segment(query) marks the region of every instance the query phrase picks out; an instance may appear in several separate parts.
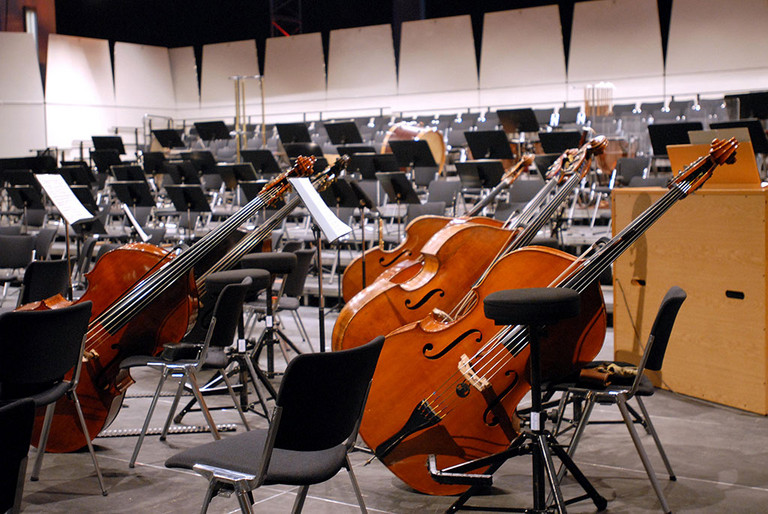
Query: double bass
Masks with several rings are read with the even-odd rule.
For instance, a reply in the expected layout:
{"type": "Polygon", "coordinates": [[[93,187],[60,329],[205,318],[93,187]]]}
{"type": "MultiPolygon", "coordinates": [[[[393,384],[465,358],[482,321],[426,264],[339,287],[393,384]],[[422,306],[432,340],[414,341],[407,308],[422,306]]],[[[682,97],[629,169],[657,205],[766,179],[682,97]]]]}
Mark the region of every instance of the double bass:
{"type": "MultiPolygon", "coordinates": [[[[120,408],[125,391],[134,382],[127,371],[119,369],[119,363],[127,356],[139,354],[157,354],[165,343],[178,342],[193,325],[198,306],[193,267],[257,211],[275,200],[288,188],[287,177],[295,175],[305,176],[311,174],[314,158],[299,157],[294,168],[275,178],[251,201],[185,251],[177,254],[143,243],[131,243],[105,254],[87,276],[88,288],[78,302],[93,301],[92,315],[86,335],[84,362],[77,390],[88,430],[86,437],[93,438],[114,419],[120,408]]],[[[82,448],[85,444],[73,402],[63,398],[57,402],[47,452],[70,452],[82,448]]],[[[66,302],[59,296],[25,308],[54,308],[66,302]]],[[[37,417],[35,440],[42,425],[42,416],[37,417]]]]}
{"type": "Polygon", "coordinates": [[[561,156],[556,164],[557,175],[550,178],[542,189],[518,218],[518,222],[510,229],[482,225],[452,223],[436,234],[422,249],[422,259],[401,274],[409,275],[405,281],[396,276],[388,280],[380,279],[354,297],[342,308],[333,330],[332,345],[334,350],[353,348],[362,345],[380,333],[387,333],[403,325],[423,318],[435,309],[449,311],[464,308],[472,302],[472,295],[467,296],[476,282],[505,254],[529,244],[576,187],[590,167],[591,157],[603,149],[605,138],[601,136],[592,140],[576,151],[570,150],[561,156]]]}
{"type": "MultiPolygon", "coordinates": [[[[482,301],[458,319],[449,321],[434,315],[400,328],[387,336],[373,379],[359,433],[379,460],[408,485],[426,494],[459,494],[469,486],[439,484],[430,477],[426,464],[429,455],[435,455],[438,470],[505,450],[519,434],[519,424],[515,416],[516,406],[529,389],[527,332],[520,326],[497,326],[483,315],[482,301]]],[[[475,289],[478,298],[503,289],[531,287],[569,287],[581,293],[581,311],[578,317],[551,326],[541,344],[542,380],[567,376],[596,355],[603,343],[606,324],[605,307],[597,278],[657,220],[675,204],[702,185],[718,165],[732,161],[737,145],[735,139],[713,142],[709,155],[699,158],[684,169],[670,182],[669,191],[608,242],[594,245],[591,251],[579,258],[549,248],[529,247],[513,252],[495,264],[491,271],[475,289]]]]}
{"type": "MultiPolygon", "coordinates": [[[[407,260],[413,261],[421,255],[420,249],[433,235],[453,221],[453,217],[428,215],[417,217],[406,226],[404,240],[391,250],[385,250],[381,245],[366,250],[346,267],[342,277],[342,294],[345,302],[349,302],[351,298],[363,289],[363,262],[365,262],[365,284],[370,286],[381,274],[407,260]]],[[[533,162],[533,155],[526,155],[517,163],[506,172],[499,183],[487,195],[462,217],[462,219],[471,218],[475,222],[498,226],[498,222],[484,218],[476,218],[482,211],[505,188],[510,186],[533,162]]]]}

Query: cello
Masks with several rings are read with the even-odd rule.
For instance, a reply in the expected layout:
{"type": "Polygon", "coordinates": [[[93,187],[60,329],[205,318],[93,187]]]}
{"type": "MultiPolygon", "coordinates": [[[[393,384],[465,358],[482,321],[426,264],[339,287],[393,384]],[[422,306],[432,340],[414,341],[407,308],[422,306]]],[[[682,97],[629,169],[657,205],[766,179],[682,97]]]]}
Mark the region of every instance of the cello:
{"type": "Polygon", "coordinates": [[[435,309],[446,310],[461,308],[472,299],[466,294],[491,266],[506,254],[530,243],[563,202],[567,199],[589,169],[592,156],[604,149],[605,138],[601,136],[584,145],[577,151],[569,150],[560,157],[553,168],[559,174],[551,177],[518,218],[515,226],[510,229],[481,225],[453,223],[441,230],[422,248],[423,260],[401,273],[408,277],[405,281],[396,276],[389,280],[380,279],[357,295],[342,308],[333,330],[332,345],[334,350],[353,348],[362,345],[380,333],[387,333],[403,325],[423,318],[435,309]],[[556,188],[555,194],[549,199],[550,193],[556,188]]]}
{"type": "MultiPolygon", "coordinates": [[[[288,188],[287,177],[294,175],[310,175],[314,158],[298,157],[296,166],[273,180],[252,200],[189,248],[177,254],[143,243],[132,243],[105,254],[87,276],[88,288],[78,302],[93,301],[92,315],[86,335],[84,361],[77,389],[88,430],[85,436],[92,439],[113,420],[119,411],[124,393],[133,381],[127,372],[119,369],[119,363],[127,356],[139,354],[157,354],[164,344],[176,342],[192,327],[198,305],[192,268],[257,211],[278,198],[288,188]]],[[[47,450],[53,452],[70,452],[82,448],[85,444],[73,402],[64,397],[57,403],[47,450]]],[[[35,305],[31,304],[22,308],[53,308],[66,304],[65,300],[58,296],[35,305]]],[[[35,441],[39,435],[42,415],[37,417],[35,441]]]]}
{"type": "MultiPolygon", "coordinates": [[[[408,485],[427,494],[459,494],[470,486],[440,484],[430,477],[426,464],[428,456],[434,455],[439,469],[503,451],[519,436],[519,425],[515,412],[518,403],[529,390],[527,332],[520,326],[496,326],[484,315],[481,301],[457,319],[450,321],[434,315],[400,328],[387,336],[371,386],[359,433],[379,460],[408,485]]],[[[581,311],[579,316],[548,328],[548,333],[541,343],[542,380],[566,376],[594,357],[602,346],[606,324],[605,307],[597,278],[657,220],[675,204],[702,185],[718,165],[732,161],[738,143],[732,140],[713,142],[709,155],[699,158],[684,169],[670,182],[669,191],[609,241],[593,245],[592,249],[579,258],[549,248],[529,247],[513,252],[495,264],[491,271],[474,290],[479,299],[501,289],[532,287],[569,287],[581,293],[581,311]]]]}
{"type": "MultiPolygon", "coordinates": [[[[363,261],[365,261],[365,284],[370,285],[383,273],[407,259],[412,261],[420,256],[422,246],[437,232],[453,221],[454,218],[443,216],[430,215],[417,217],[405,227],[405,237],[399,245],[390,250],[385,250],[381,243],[377,246],[364,251],[362,255],[353,260],[345,269],[342,278],[342,294],[345,302],[349,302],[351,298],[363,289],[363,261]]],[[[510,186],[533,162],[533,155],[526,155],[506,172],[499,183],[479,202],[461,218],[473,218],[473,222],[497,225],[497,221],[484,218],[474,218],[504,189],[510,186]]]]}

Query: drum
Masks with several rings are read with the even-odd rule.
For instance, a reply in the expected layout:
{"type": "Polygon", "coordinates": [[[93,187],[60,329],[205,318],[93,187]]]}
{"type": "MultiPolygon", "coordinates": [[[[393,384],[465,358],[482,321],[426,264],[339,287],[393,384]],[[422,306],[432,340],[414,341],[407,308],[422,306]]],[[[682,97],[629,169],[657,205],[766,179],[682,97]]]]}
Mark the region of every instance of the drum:
{"type": "Polygon", "coordinates": [[[427,142],[434,159],[438,166],[438,173],[442,174],[445,163],[447,151],[443,135],[440,131],[433,127],[426,127],[418,125],[412,122],[399,122],[390,128],[384,138],[380,152],[383,153],[392,153],[389,145],[389,141],[408,140],[424,140],[427,142]]]}

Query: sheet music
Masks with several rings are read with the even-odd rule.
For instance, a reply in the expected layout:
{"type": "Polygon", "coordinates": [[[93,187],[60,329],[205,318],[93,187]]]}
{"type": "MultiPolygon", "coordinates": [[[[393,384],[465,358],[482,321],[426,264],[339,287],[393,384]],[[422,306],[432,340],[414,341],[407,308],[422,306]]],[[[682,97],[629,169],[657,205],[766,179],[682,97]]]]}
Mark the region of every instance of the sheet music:
{"type": "Polygon", "coordinates": [[[151,236],[150,236],[144,232],[141,226],[138,222],[127,204],[123,203],[121,206],[129,221],[143,242],[147,242],[151,236]]]}
{"type": "Polygon", "coordinates": [[[314,220],[320,228],[328,242],[333,242],[345,235],[349,234],[352,230],[349,226],[342,222],[328,207],[314,188],[308,177],[302,177],[298,178],[288,178],[290,183],[301,198],[314,220]]]}
{"type": "Polygon", "coordinates": [[[66,182],[61,175],[55,174],[35,174],[36,178],[47,195],[59,211],[62,217],[71,225],[79,221],[92,219],[95,216],[87,210],[73,193],[66,182]]]}

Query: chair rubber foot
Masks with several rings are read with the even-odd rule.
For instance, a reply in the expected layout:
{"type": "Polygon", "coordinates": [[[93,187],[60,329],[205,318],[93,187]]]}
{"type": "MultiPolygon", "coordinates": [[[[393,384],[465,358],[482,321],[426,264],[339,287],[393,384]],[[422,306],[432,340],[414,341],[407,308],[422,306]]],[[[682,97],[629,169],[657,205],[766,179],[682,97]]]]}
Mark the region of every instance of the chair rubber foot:
{"type": "Polygon", "coordinates": [[[608,503],[606,499],[602,497],[600,497],[594,501],[597,511],[600,512],[605,511],[607,508],[607,503],[608,503]]]}
{"type": "Polygon", "coordinates": [[[30,481],[31,481],[35,482],[39,480],[39,477],[35,476],[31,476],[33,477],[30,477],[30,481]]]}
{"type": "Polygon", "coordinates": [[[106,491],[102,491],[102,496],[107,496],[108,494],[108,492],[106,491]]]}
{"type": "Polygon", "coordinates": [[[674,475],[670,475],[669,478],[670,481],[677,481],[677,477],[674,475]]]}

